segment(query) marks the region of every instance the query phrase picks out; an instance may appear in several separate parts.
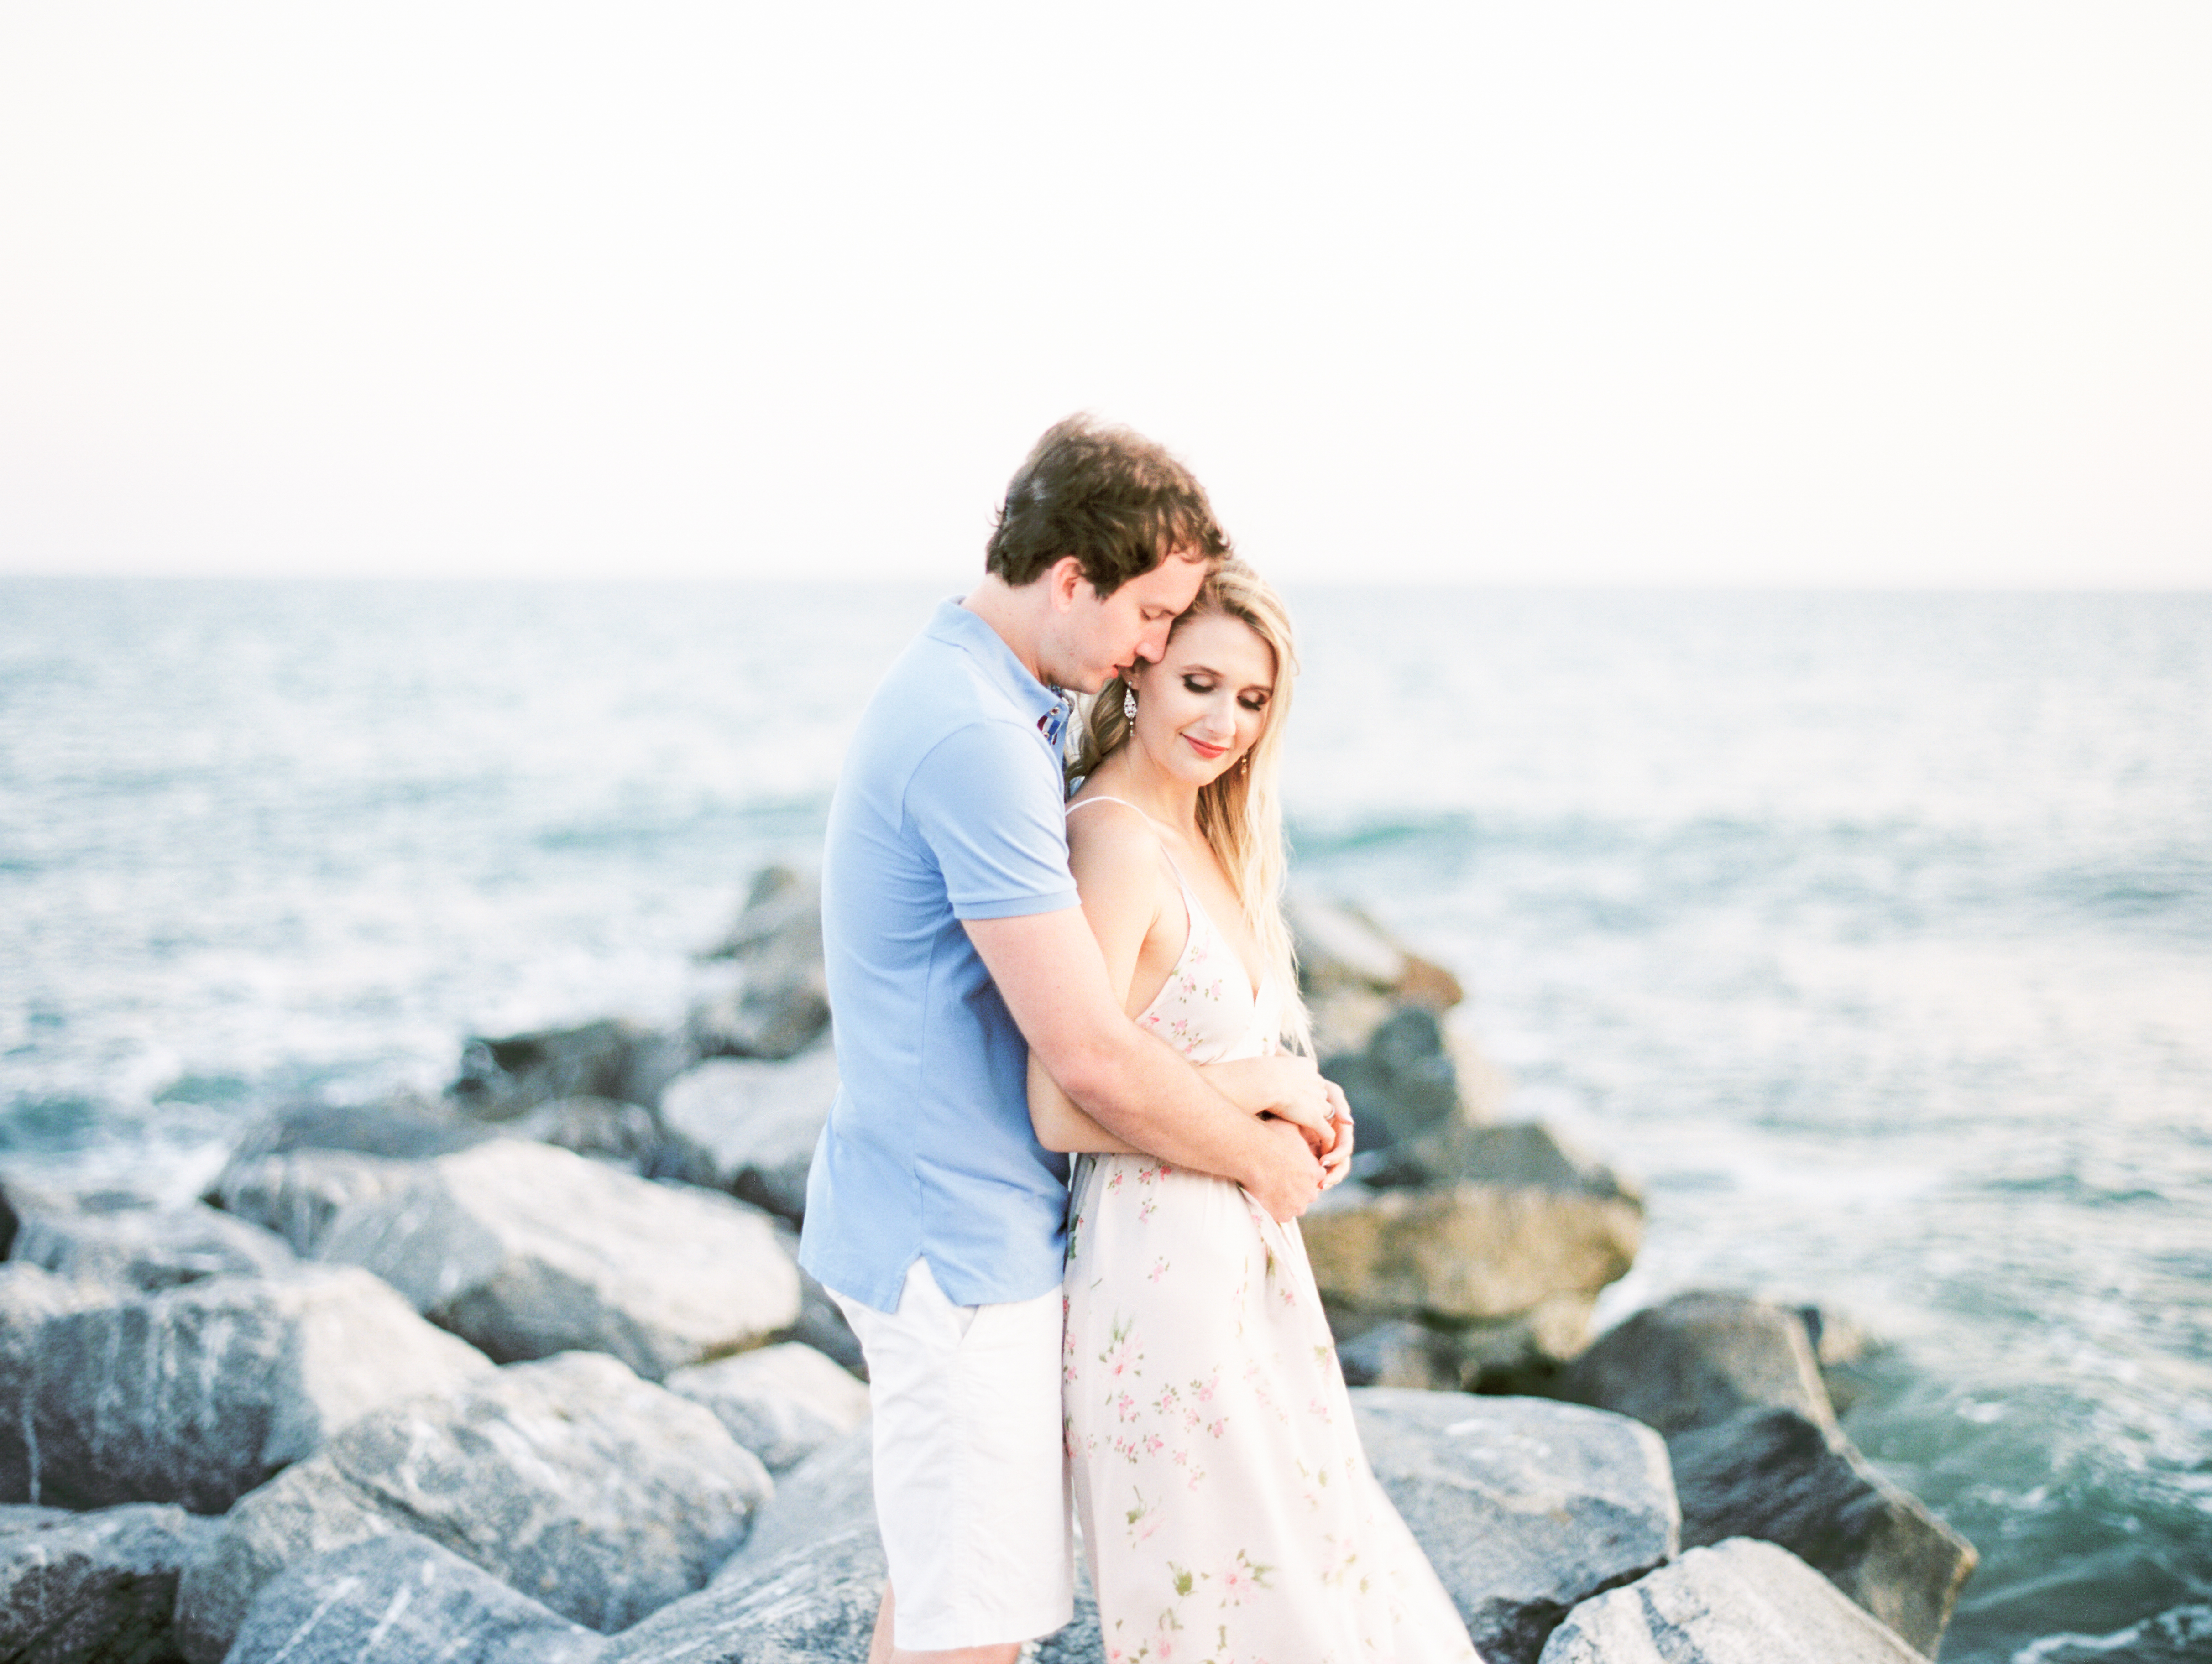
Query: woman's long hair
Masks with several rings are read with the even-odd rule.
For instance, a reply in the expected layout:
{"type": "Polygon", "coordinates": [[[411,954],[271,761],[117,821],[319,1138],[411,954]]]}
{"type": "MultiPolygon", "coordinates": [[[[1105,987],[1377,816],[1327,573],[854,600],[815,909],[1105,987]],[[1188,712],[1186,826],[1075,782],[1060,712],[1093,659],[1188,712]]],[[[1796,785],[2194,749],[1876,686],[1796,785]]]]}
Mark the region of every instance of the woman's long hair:
{"type": "MultiPolygon", "coordinates": [[[[1291,622],[1279,597],[1248,564],[1233,556],[1218,565],[1175,627],[1210,614],[1232,617],[1249,626],[1273,653],[1276,674],[1262,728],[1245,760],[1201,789],[1197,800],[1197,826],[1236,890],[1247,923],[1280,993],[1282,1035],[1300,1053],[1311,1050],[1310,1021],[1298,989],[1295,950],[1281,907],[1286,871],[1279,785],[1281,752],[1297,664],[1291,622]]],[[[1126,683],[1117,675],[1091,699],[1082,725],[1077,756],[1066,771],[1071,782],[1087,775],[1127,740],[1131,725],[1122,711],[1126,683]]]]}

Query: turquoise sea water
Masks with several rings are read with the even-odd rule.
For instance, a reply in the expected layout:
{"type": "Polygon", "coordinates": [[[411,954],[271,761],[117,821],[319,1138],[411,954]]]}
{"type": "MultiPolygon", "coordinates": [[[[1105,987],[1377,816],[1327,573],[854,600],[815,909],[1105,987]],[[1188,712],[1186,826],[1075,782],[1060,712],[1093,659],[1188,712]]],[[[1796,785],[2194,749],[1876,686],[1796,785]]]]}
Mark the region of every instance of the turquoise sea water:
{"type": "MultiPolygon", "coordinates": [[[[1289,780],[1301,880],[1353,899],[1467,976],[1474,996],[1458,1020],[1517,1080],[1511,1111],[1559,1122],[1646,1181],[1649,1245],[1606,1314],[1688,1285],[1753,1288],[1840,1308],[1892,1343],[1846,1425],[1863,1447],[1981,1548],[1944,1657],[2052,1664],[2212,1655],[2212,597],[1641,594],[1334,590],[1292,593],[1306,641],[1289,780]]],[[[465,1033],[682,1009],[692,949],[723,923],[755,864],[812,850],[849,722],[933,598],[914,590],[103,583],[0,580],[0,1170],[42,1180],[125,1179],[189,1194],[241,1120],[278,1099],[441,1084],[465,1033]]]]}

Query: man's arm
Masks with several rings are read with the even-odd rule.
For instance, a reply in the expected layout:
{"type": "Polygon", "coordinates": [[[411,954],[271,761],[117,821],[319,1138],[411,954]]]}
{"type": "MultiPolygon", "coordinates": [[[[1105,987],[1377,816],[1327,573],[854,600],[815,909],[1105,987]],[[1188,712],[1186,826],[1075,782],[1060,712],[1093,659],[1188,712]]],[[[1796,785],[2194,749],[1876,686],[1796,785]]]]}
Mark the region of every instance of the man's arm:
{"type": "Polygon", "coordinates": [[[1228,1102],[1165,1044],[1133,1024],[1113,993],[1102,951],[1081,908],[965,923],[965,928],[1031,1049],[1031,1054],[1076,1105],[1127,1147],[1155,1155],[1171,1164],[1227,1178],[1242,1185],[1279,1221],[1299,1217],[1318,1193],[1323,1172],[1298,1127],[1284,1121],[1261,1119],[1228,1102]]]}

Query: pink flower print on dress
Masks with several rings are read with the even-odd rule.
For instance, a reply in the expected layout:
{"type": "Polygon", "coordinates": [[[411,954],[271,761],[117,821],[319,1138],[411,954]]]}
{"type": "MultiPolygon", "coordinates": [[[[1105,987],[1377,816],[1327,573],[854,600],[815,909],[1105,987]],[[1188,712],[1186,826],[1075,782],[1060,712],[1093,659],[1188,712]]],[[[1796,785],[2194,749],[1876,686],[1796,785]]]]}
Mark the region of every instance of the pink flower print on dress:
{"type": "Polygon", "coordinates": [[[1156,1260],[1147,1275],[1147,1280],[1157,1285],[1167,1273],[1170,1268],[1168,1260],[1164,1258],[1156,1260]]]}

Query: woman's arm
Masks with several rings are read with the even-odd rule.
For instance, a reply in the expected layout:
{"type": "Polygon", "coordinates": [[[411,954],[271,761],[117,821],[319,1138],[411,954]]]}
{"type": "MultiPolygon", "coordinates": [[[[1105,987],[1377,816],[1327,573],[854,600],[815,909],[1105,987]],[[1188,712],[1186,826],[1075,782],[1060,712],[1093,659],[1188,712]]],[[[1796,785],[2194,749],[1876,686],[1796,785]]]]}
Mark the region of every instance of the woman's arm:
{"type": "MultiPolygon", "coordinates": [[[[1133,1017],[1158,990],[1148,990],[1141,1000],[1132,1000],[1133,986],[1146,939],[1164,922],[1169,890],[1164,856],[1157,836],[1134,811],[1116,804],[1071,818],[1068,823],[1071,871],[1076,881],[1085,919],[1102,950],[1110,986],[1133,1017]]],[[[1063,1152],[1141,1153],[1113,1135],[1070,1100],[1031,1050],[1028,1078],[1031,1123],[1045,1148],[1063,1152]]],[[[1177,894],[1175,910],[1179,920],[1182,908],[1177,894]]]]}
{"type": "MultiPolygon", "coordinates": [[[[1069,822],[1070,859],[1087,921],[1099,943],[1111,984],[1130,1016],[1140,1011],[1158,990],[1134,987],[1146,946],[1157,935],[1188,926],[1179,888],[1170,881],[1157,835],[1132,812],[1113,805],[1103,816],[1095,811],[1069,822]]],[[[1221,1096],[1253,1115],[1270,1114],[1298,1123],[1316,1156],[1326,1158],[1340,1143],[1348,1163],[1348,1112],[1340,1090],[1320,1076],[1310,1059],[1281,1054],[1196,1066],[1199,1072],[1221,1096]]],[[[1075,1106],[1032,1053],[1028,1071],[1032,1128],[1046,1148],[1063,1152],[1139,1153],[1075,1106]]],[[[1181,935],[1161,944],[1156,960],[1181,951],[1181,935]]]]}

